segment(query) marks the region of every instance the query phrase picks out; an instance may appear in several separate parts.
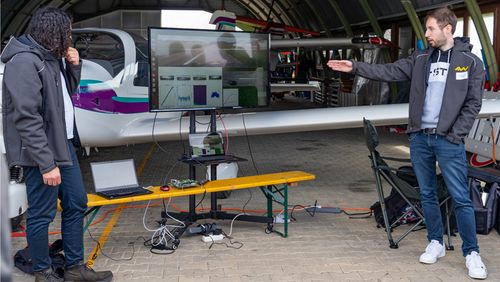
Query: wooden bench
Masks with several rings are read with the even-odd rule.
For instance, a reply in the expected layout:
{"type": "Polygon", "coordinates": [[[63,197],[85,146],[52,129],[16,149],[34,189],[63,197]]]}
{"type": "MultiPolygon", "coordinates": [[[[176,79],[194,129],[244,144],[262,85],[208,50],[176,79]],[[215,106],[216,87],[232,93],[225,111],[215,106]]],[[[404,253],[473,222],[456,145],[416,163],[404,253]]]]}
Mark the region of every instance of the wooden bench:
{"type": "Polygon", "coordinates": [[[267,201],[267,211],[268,225],[267,230],[275,232],[284,237],[288,237],[288,187],[302,181],[312,180],[315,179],[315,175],[301,171],[291,171],[287,172],[274,173],[210,181],[202,185],[183,189],[173,188],[168,191],[162,191],[158,185],[149,189],[154,193],[143,195],[112,199],[107,199],[95,194],[88,194],[88,202],[87,204],[90,209],[87,214],[92,213],[85,227],[85,231],[92,222],[102,206],[113,205],[120,205],[111,218],[88,260],[88,265],[92,266],[95,259],[99,253],[114,225],[116,223],[125,204],[134,202],[202,194],[252,188],[260,188],[266,197],[267,201]],[[273,215],[272,211],[273,201],[283,206],[283,212],[284,228],[282,233],[273,229],[273,215]]]}

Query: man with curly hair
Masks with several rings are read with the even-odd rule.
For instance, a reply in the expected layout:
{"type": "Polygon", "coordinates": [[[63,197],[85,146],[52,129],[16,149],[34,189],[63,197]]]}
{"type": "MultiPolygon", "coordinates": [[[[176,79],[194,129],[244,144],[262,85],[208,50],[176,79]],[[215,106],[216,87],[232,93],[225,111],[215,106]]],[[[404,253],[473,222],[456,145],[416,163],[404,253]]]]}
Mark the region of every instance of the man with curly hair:
{"type": "Polygon", "coordinates": [[[3,130],[9,166],[23,166],[28,199],[27,222],[27,240],[35,274],[35,281],[63,281],[53,270],[49,252],[48,229],[56,214],[57,208],[57,199],[61,199],[61,220],[63,245],[66,262],[64,281],[110,281],[114,278],[110,271],[95,272],[84,264],[83,239],[83,220],[87,205],[87,198],[79,165],[73,144],[77,136],[74,120],[74,110],[70,95],[77,89],[80,79],[81,63],[77,50],[71,47],[71,17],[62,10],[50,7],[45,7],[36,11],[31,20],[28,34],[10,40],[2,54],[1,59],[5,64],[3,86],[3,130]]]}

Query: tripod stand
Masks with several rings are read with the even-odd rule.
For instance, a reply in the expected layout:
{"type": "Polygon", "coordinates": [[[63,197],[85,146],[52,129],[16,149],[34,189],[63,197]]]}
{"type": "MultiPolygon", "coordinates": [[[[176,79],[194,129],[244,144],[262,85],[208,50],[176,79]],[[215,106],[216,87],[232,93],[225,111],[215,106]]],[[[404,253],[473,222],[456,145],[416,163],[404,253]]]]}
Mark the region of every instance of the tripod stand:
{"type": "MultiPolygon", "coordinates": [[[[189,209],[187,213],[174,213],[185,222],[186,227],[177,229],[174,233],[178,239],[190,225],[200,219],[233,219],[237,216],[236,220],[272,224],[274,219],[262,216],[240,215],[229,213],[222,211],[217,202],[217,193],[210,193],[210,200],[211,203],[209,211],[204,213],[196,213],[196,195],[189,195],[189,209]]],[[[225,155],[219,159],[215,159],[208,161],[199,161],[189,158],[181,158],[181,161],[189,165],[189,179],[196,179],[196,165],[210,165],[210,180],[216,180],[217,176],[217,165],[221,163],[244,161],[244,159],[229,155],[225,155]]],[[[196,133],[196,115],[195,111],[190,111],[190,120],[189,133],[192,134],[196,133]]],[[[210,132],[216,132],[216,113],[213,108],[210,112],[210,132]]]]}

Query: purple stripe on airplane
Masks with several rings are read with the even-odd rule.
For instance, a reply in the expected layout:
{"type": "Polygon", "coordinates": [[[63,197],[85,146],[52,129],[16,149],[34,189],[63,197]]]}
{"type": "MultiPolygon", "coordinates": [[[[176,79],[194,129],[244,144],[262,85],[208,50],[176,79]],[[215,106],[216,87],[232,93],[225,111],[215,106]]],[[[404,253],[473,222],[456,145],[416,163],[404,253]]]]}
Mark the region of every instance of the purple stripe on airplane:
{"type": "Polygon", "coordinates": [[[98,112],[113,113],[132,113],[149,112],[149,106],[147,102],[135,102],[129,103],[116,101],[112,99],[118,95],[112,89],[100,90],[89,92],[88,86],[80,86],[80,91],[72,96],[72,100],[75,107],[81,108],[87,110],[98,112]]]}

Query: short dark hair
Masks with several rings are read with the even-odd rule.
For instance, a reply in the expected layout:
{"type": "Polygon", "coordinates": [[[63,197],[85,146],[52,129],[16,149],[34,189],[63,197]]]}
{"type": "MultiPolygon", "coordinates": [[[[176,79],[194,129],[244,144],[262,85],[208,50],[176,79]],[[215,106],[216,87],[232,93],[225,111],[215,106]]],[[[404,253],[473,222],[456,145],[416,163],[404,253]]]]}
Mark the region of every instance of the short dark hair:
{"type": "Polygon", "coordinates": [[[44,7],[37,10],[30,21],[29,29],[29,33],[37,43],[52,52],[59,58],[64,57],[65,51],[72,45],[71,36],[71,25],[72,19],[70,15],[63,11],[63,10],[51,7],[44,7]]]}
{"type": "Polygon", "coordinates": [[[426,17],[425,20],[425,24],[429,18],[435,18],[440,28],[443,29],[446,25],[450,24],[452,27],[452,35],[455,31],[457,22],[457,18],[454,12],[447,7],[442,7],[428,12],[426,17]]]}

